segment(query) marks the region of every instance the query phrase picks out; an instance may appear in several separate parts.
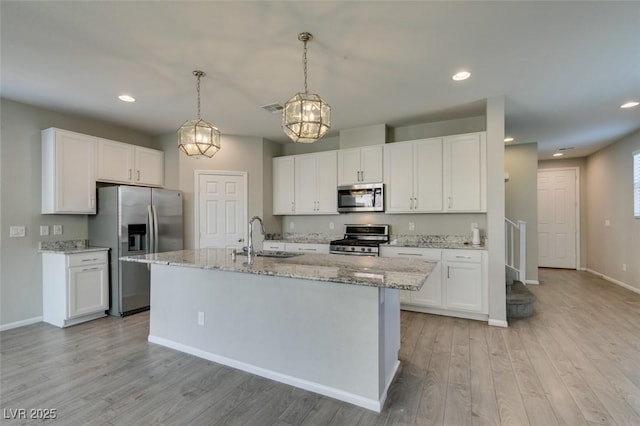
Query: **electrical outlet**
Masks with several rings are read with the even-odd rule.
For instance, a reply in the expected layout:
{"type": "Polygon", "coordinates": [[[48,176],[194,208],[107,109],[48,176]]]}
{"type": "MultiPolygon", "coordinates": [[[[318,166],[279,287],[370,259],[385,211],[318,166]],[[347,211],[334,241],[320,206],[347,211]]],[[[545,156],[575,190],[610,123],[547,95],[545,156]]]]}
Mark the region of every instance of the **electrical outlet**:
{"type": "Polygon", "coordinates": [[[53,234],[56,235],[62,235],[63,232],[62,229],[63,228],[62,225],[53,225],[53,234]]]}
{"type": "Polygon", "coordinates": [[[411,231],[415,230],[415,223],[413,222],[409,222],[409,230],[411,231]]]}
{"type": "Polygon", "coordinates": [[[330,221],[329,224],[329,229],[332,230],[334,229],[334,222],[330,221]]]}
{"type": "Polygon", "coordinates": [[[41,225],[40,228],[40,236],[48,236],[49,234],[49,226],[47,225],[41,225]]]}
{"type": "Polygon", "coordinates": [[[201,311],[199,311],[197,321],[199,326],[204,326],[205,324],[205,313],[201,311]]]}
{"type": "Polygon", "coordinates": [[[25,237],[26,233],[26,229],[25,226],[11,226],[10,229],[10,237],[14,238],[21,237],[25,237]]]}
{"type": "Polygon", "coordinates": [[[625,273],[627,269],[627,265],[626,264],[622,264],[622,271],[625,271],[625,273]]]}

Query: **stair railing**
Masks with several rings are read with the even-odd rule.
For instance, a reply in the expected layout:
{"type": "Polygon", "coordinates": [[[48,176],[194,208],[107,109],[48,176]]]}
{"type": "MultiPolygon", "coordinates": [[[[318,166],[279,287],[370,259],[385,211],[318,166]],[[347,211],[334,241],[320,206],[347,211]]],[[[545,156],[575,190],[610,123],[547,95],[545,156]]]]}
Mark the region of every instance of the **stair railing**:
{"type": "Polygon", "coordinates": [[[514,270],[518,273],[518,277],[521,282],[526,283],[526,222],[519,220],[515,222],[505,218],[505,234],[506,266],[514,270]],[[516,247],[518,248],[517,255],[516,254],[516,247]]]}

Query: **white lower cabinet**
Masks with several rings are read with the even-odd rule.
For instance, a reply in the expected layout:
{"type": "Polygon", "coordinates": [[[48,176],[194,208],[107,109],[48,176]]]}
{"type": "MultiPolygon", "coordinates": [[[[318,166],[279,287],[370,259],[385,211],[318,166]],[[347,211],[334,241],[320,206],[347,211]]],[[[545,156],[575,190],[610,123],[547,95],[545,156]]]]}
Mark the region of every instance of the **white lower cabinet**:
{"type": "Polygon", "coordinates": [[[420,291],[400,291],[401,308],[406,310],[482,320],[487,319],[488,309],[488,288],[486,274],[487,270],[486,261],[486,250],[462,250],[381,246],[381,256],[388,257],[399,257],[433,261],[438,262],[420,291]]]}
{"type": "Polygon", "coordinates": [[[107,250],[76,253],[43,253],[43,321],[60,327],[64,327],[106,316],[105,312],[109,307],[109,283],[107,250]]]}
{"type": "Polygon", "coordinates": [[[445,260],[444,265],[444,281],[446,289],[446,307],[452,309],[480,313],[485,313],[483,295],[486,293],[483,276],[482,257],[482,252],[478,251],[460,250],[446,250],[444,256],[445,260]]]}

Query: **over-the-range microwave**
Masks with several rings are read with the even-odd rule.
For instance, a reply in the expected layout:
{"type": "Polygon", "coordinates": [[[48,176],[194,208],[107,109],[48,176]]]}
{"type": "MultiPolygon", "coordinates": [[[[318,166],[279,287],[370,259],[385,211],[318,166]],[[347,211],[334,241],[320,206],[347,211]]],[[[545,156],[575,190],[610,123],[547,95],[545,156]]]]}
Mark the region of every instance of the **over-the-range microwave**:
{"type": "Polygon", "coordinates": [[[373,183],[369,184],[360,184],[337,186],[337,208],[338,212],[380,212],[384,211],[384,189],[382,183],[373,183]]]}

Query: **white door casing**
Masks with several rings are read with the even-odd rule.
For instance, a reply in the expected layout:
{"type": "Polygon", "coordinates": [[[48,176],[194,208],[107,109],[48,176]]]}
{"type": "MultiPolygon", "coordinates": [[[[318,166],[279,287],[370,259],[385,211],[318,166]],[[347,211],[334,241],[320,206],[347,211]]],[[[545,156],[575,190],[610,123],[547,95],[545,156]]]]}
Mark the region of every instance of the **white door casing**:
{"type": "Polygon", "coordinates": [[[219,248],[239,248],[245,245],[247,224],[247,172],[210,171],[198,170],[195,173],[195,184],[196,192],[194,196],[195,204],[195,236],[196,248],[214,247],[219,248]]]}
{"type": "Polygon", "coordinates": [[[578,199],[579,189],[578,168],[568,168],[564,169],[544,169],[538,170],[538,241],[539,267],[578,269],[579,236],[578,227],[579,208],[578,199]]]}

